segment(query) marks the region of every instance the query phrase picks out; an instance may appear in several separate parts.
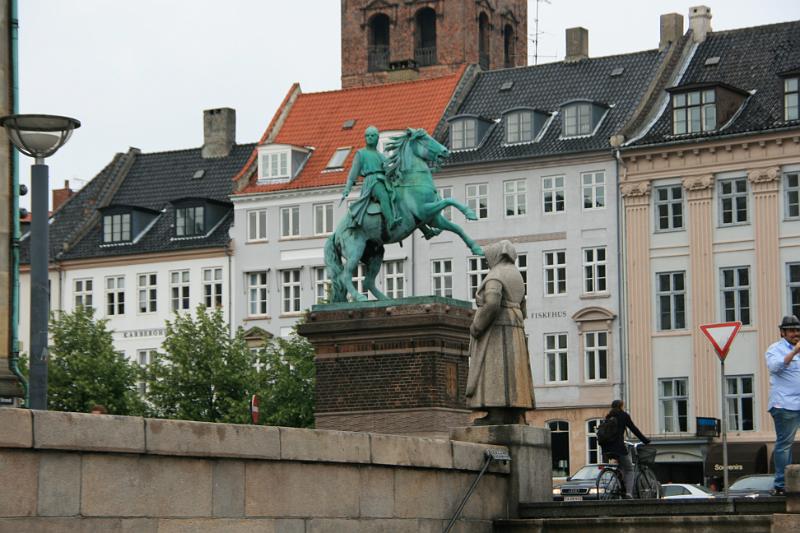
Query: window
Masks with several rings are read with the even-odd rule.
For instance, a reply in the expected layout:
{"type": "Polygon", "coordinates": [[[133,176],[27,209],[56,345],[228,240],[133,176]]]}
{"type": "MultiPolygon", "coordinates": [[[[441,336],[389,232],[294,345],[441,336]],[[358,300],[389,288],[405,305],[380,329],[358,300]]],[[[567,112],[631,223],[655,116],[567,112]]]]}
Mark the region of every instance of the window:
{"type": "Polygon", "coordinates": [[[525,179],[513,180],[504,182],[504,196],[505,216],[510,217],[525,216],[527,209],[527,184],[525,179]]]}
{"type": "MultiPolygon", "coordinates": [[[[363,263],[359,263],[356,274],[352,279],[352,281],[358,292],[365,296],[369,297],[370,295],[364,285],[365,275],[365,267],[363,263]]],[[[350,296],[348,293],[348,301],[352,301],[350,296]]]]}
{"type": "Polygon", "coordinates": [[[656,217],[656,228],[660,231],[666,231],[683,229],[684,225],[683,218],[683,187],[680,185],[671,185],[673,186],[656,187],[654,196],[656,217]]]}
{"type": "Polygon", "coordinates": [[[284,207],[280,209],[281,219],[281,237],[291,237],[300,235],[299,225],[300,227],[299,206],[291,206],[289,207],[284,207]]]}
{"type": "Polygon", "coordinates": [[[370,72],[387,70],[389,65],[390,25],[391,23],[389,17],[383,13],[378,13],[370,18],[368,24],[369,28],[368,39],[368,69],[370,72]]]}
{"type": "Polygon", "coordinates": [[[608,379],[607,369],[608,370],[608,332],[585,332],[584,337],[585,375],[587,381],[603,381],[608,379]]]}
{"type": "Polygon", "coordinates": [[[451,149],[456,150],[474,148],[476,144],[476,119],[463,119],[452,122],[450,128],[451,149]]]}
{"type": "Polygon", "coordinates": [[[564,176],[555,176],[553,177],[547,177],[543,178],[542,188],[543,198],[543,210],[545,214],[552,213],[564,212],[565,208],[564,195],[564,176]]]}
{"type": "Polygon", "coordinates": [[[316,235],[323,235],[332,233],[333,229],[333,203],[326,203],[324,204],[318,204],[314,205],[314,226],[316,235]]]}
{"type": "Polygon", "coordinates": [[[480,285],[489,271],[488,263],[484,257],[470,257],[468,260],[468,287],[470,299],[474,301],[477,290],[480,285]]]}
{"type": "Polygon", "coordinates": [[[315,299],[316,304],[326,303],[329,299],[329,293],[331,289],[331,281],[327,274],[326,267],[316,267],[313,269],[314,277],[315,299]]]}
{"type": "Polygon", "coordinates": [[[722,225],[729,225],[745,223],[748,221],[747,194],[747,178],[736,178],[738,179],[722,180],[719,183],[720,215],[722,225]]]}
{"type": "Polygon", "coordinates": [[[471,184],[466,186],[466,194],[467,204],[476,214],[479,220],[484,220],[488,218],[488,183],[483,183],[479,184],[471,184]]]}
{"type": "Polygon", "coordinates": [[[784,98],[785,120],[796,120],[800,118],[799,109],[799,89],[798,87],[800,78],[789,78],[784,80],[784,98]]]}
{"type": "Polygon", "coordinates": [[[106,284],[106,311],[108,316],[123,315],[125,312],[125,280],[124,276],[114,276],[105,278],[106,284]]]}
{"type": "MultiPolygon", "coordinates": [[[[452,198],[453,194],[453,189],[450,185],[445,187],[438,187],[437,190],[440,198],[443,199],[452,198]]],[[[441,211],[442,216],[448,221],[452,221],[452,215],[453,207],[447,207],[441,211]]]]}
{"type": "Polygon", "coordinates": [[[730,430],[739,431],[749,431],[754,429],[754,409],[753,376],[748,374],[747,376],[726,376],[726,397],[728,409],[728,426],[730,430]]]}
{"type": "Polygon", "coordinates": [[[546,375],[548,383],[563,382],[568,381],[568,364],[567,337],[567,333],[559,333],[555,334],[544,334],[545,348],[545,357],[547,368],[546,375]]]}
{"type": "Polygon", "coordinates": [[[566,293],[566,250],[558,250],[556,251],[548,251],[544,252],[544,293],[549,296],[562,294],[566,293]]]}
{"type": "Polygon", "coordinates": [[[532,141],[534,137],[533,128],[534,121],[532,111],[518,111],[505,114],[506,143],[515,143],[532,141]]]}
{"type": "Polygon", "coordinates": [[[434,296],[453,297],[452,264],[452,260],[448,259],[438,259],[431,262],[432,292],[434,296]]]}
{"type": "Polygon", "coordinates": [[[584,294],[592,294],[603,293],[607,291],[606,251],[606,247],[597,247],[593,248],[587,248],[583,250],[584,266],[584,294]]]}
{"type": "Polygon", "coordinates": [[[599,209],[605,207],[605,189],[604,172],[591,172],[582,174],[583,204],[583,209],[599,209]]]}
{"type": "Polygon", "coordinates": [[[83,307],[89,310],[93,305],[93,279],[76,279],[74,282],[74,308],[83,307]]]}
{"type": "Polygon", "coordinates": [[[657,273],[657,296],[659,323],[658,330],[666,330],[685,329],[686,325],[685,312],[685,272],[657,273]]]}
{"type": "Polygon", "coordinates": [[[673,119],[673,128],[674,134],[694,133],[716,129],[717,125],[715,92],[712,88],[707,90],[676,94],[672,95],[673,119]]]}
{"type": "Polygon", "coordinates": [[[593,126],[592,121],[592,104],[588,103],[570,104],[564,108],[564,127],[563,136],[568,137],[582,135],[588,135],[592,133],[593,126]]]}
{"type": "Polygon", "coordinates": [[[204,210],[203,206],[194,206],[196,207],[178,208],[176,211],[176,236],[191,236],[202,235],[204,232],[204,210]]]}
{"type": "Polygon", "coordinates": [[[247,212],[247,229],[248,241],[263,241],[267,239],[267,209],[261,209],[259,210],[251,210],[247,212]]]}
{"type": "Polygon", "coordinates": [[[787,218],[796,218],[800,217],[800,173],[789,173],[785,175],[785,186],[786,214],[787,218]]]}
{"type": "Polygon", "coordinates": [[[599,463],[601,458],[599,445],[597,440],[596,431],[597,426],[602,422],[602,419],[594,419],[587,422],[586,430],[587,446],[587,464],[595,464],[599,463]]]}
{"type": "Polygon", "coordinates": [[[416,12],[415,17],[415,26],[414,39],[415,43],[414,56],[417,66],[427,66],[436,64],[437,60],[436,53],[436,13],[433,8],[425,7],[416,12]]]}
{"type": "Polygon", "coordinates": [[[268,310],[267,305],[268,301],[267,296],[267,271],[259,271],[257,272],[251,272],[247,274],[248,310],[248,316],[254,316],[267,315],[268,310]]]}
{"type": "Polygon", "coordinates": [[[720,273],[722,285],[721,289],[722,307],[725,322],[739,321],[745,325],[751,324],[750,290],[749,275],[749,267],[737,267],[733,268],[723,268],[720,273]]]}
{"type": "Polygon", "coordinates": [[[789,292],[788,301],[791,314],[796,316],[800,316],[800,263],[794,263],[792,264],[788,264],[787,281],[789,292]]]}
{"type": "Polygon", "coordinates": [[[123,214],[107,215],[103,217],[103,228],[104,236],[103,243],[123,242],[131,240],[131,216],[128,212],[123,214]]]}
{"type": "Polygon", "coordinates": [[[171,307],[172,312],[190,309],[190,287],[189,283],[190,279],[190,275],[187,269],[182,271],[175,271],[170,273],[171,307]]]}
{"type": "Polygon", "coordinates": [[[202,270],[204,305],[208,308],[223,306],[223,297],[222,268],[207,268],[202,270]]]}
{"type": "Polygon", "coordinates": [[[404,297],[405,280],[404,275],[404,262],[401,260],[397,261],[389,261],[384,264],[384,291],[387,296],[394,299],[404,297]]]}
{"type": "Polygon", "coordinates": [[[343,167],[345,161],[352,148],[348,147],[346,148],[338,148],[334,153],[326,166],[326,169],[339,169],[343,167]]]}
{"type": "Polygon", "coordinates": [[[286,178],[290,177],[289,170],[289,149],[282,151],[261,153],[259,158],[260,172],[260,176],[267,179],[286,178]]]}
{"type": "MultiPolygon", "coordinates": [[[[157,353],[157,349],[141,349],[137,351],[137,362],[142,369],[145,369],[148,365],[152,363],[157,353]]],[[[138,390],[140,395],[143,396],[147,393],[147,382],[143,380],[138,382],[138,390]]]]}
{"type": "Polygon", "coordinates": [[[139,313],[151,313],[157,311],[157,273],[137,274],[138,306],[139,313]]]}
{"type": "Polygon", "coordinates": [[[527,298],[527,253],[518,253],[516,265],[523,279],[524,294],[527,298]]]}
{"type": "Polygon", "coordinates": [[[566,477],[570,475],[569,458],[569,422],[561,420],[547,422],[547,426],[551,432],[552,470],[553,468],[552,477],[566,477]]]}
{"type": "Polygon", "coordinates": [[[301,287],[300,282],[300,269],[292,269],[290,270],[285,270],[281,272],[282,278],[282,309],[284,314],[291,313],[296,313],[300,312],[300,291],[301,287]]]}
{"type": "Polygon", "coordinates": [[[688,409],[687,378],[671,378],[659,380],[659,404],[661,431],[667,433],[671,433],[684,432],[688,431],[688,409]]]}

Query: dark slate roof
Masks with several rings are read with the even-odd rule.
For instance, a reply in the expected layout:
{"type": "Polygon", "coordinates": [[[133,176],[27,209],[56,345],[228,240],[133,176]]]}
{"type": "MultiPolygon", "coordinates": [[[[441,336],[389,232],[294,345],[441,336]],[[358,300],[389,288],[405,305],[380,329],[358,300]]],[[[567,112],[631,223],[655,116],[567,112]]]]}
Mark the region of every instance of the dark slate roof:
{"type": "Polygon", "coordinates": [[[559,62],[527,67],[497,70],[480,73],[464,101],[453,115],[474,115],[493,120],[499,120],[505,111],[519,107],[529,107],[550,112],[559,111],[539,142],[508,146],[504,146],[504,129],[500,122],[491,127],[484,142],[475,149],[453,152],[446,165],[453,165],[534,157],[568,153],[597,151],[610,149],[609,140],[629,119],[656,73],[665,52],[651,50],[629,54],[585,59],[575,62],[559,62]],[[611,107],[594,135],[560,140],[562,126],[561,105],[570,101],[585,99],[611,107]],[[500,91],[501,87],[508,82],[514,82],[510,91],[500,91]],[[613,70],[623,68],[621,76],[611,76],[613,70]]]}
{"type": "Polygon", "coordinates": [[[684,74],[676,87],[712,83],[726,84],[748,92],[755,91],[744,103],[740,112],[724,130],[677,136],[672,134],[671,106],[667,106],[664,111],[647,133],[632,145],[688,141],[703,138],[719,138],[733,135],[800,126],[800,121],[783,121],[783,78],[778,74],[800,69],[800,20],[782,23],[710,33],[704,42],[698,45],[684,74]],[[712,66],[705,66],[706,59],[720,57],[719,63],[712,66]]]}
{"type": "MultiPolygon", "coordinates": [[[[228,234],[233,212],[228,213],[211,234],[203,238],[173,240],[174,201],[189,198],[199,198],[228,203],[233,187],[233,176],[243,167],[255,144],[234,145],[228,157],[203,159],[200,148],[144,154],[134,151],[116,156],[113,161],[54,214],[50,227],[51,260],[56,259],[64,260],[220,247],[226,246],[230,239],[228,234]],[[102,244],[102,223],[96,209],[116,205],[138,207],[162,212],[153,225],[136,243],[110,246],[102,244]],[[202,178],[194,180],[193,176],[197,170],[205,170],[202,178]]],[[[29,262],[26,239],[23,243],[23,262],[29,262]]]]}

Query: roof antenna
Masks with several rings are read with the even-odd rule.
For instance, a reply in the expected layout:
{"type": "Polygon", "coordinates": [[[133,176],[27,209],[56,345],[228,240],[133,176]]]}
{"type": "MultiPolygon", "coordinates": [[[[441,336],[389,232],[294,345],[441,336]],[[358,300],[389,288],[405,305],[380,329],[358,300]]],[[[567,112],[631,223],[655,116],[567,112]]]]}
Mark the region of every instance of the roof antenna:
{"type": "Polygon", "coordinates": [[[552,4],[550,0],[536,0],[535,16],[534,20],[535,30],[533,42],[534,44],[534,65],[538,65],[538,49],[539,37],[541,34],[539,31],[539,4],[542,2],[549,4],[552,4]]]}

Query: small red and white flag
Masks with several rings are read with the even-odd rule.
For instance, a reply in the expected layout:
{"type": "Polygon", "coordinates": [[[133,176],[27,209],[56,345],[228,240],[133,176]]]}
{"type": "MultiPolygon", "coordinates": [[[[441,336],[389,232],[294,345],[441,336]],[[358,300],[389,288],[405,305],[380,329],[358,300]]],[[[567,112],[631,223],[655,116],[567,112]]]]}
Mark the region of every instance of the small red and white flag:
{"type": "Polygon", "coordinates": [[[251,398],[250,403],[250,412],[253,425],[254,424],[258,424],[260,416],[259,405],[259,400],[258,396],[254,394],[251,398]]]}

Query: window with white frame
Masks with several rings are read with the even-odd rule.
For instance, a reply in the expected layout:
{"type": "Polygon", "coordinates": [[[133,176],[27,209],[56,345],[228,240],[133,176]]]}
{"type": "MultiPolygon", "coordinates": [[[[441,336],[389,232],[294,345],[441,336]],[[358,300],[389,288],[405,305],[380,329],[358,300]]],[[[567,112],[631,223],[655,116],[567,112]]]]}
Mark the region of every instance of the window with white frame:
{"type": "Polygon", "coordinates": [[[437,259],[431,261],[431,279],[432,291],[434,296],[453,297],[452,259],[437,259]]]}
{"type": "MultiPolygon", "coordinates": [[[[366,270],[363,264],[359,263],[356,273],[352,279],[352,281],[357,291],[365,296],[369,297],[369,291],[364,287],[365,273],[366,270]]],[[[348,295],[348,300],[350,300],[350,295],[348,295]]]]}
{"type": "Polygon", "coordinates": [[[721,296],[723,317],[725,322],[739,321],[745,325],[751,324],[750,286],[749,277],[749,267],[733,267],[731,268],[722,268],[720,272],[721,284],[721,296]]]}
{"type": "Polygon", "coordinates": [[[173,312],[186,310],[190,310],[190,274],[189,270],[183,270],[170,272],[170,279],[171,309],[173,312]]]}
{"type": "Polygon", "coordinates": [[[205,232],[204,225],[204,206],[194,206],[192,207],[176,208],[176,236],[180,237],[184,237],[201,235],[205,232]]]}
{"type": "Polygon", "coordinates": [[[525,179],[504,181],[504,195],[505,217],[511,217],[524,216],[527,211],[527,184],[525,179]]]}
{"type": "Polygon", "coordinates": [[[268,314],[268,296],[267,271],[247,272],[248,313],[249,316],[263,316],[268,314]]]}
{"type": "Polygon", "coordinates": [[[588,103],[578,103],[568,105],[563,108],[563,115],[564,119],[563,130],[563,136],[568,137],[582,135],[588,135],[592,133],[593,126],[592,121],[592,104],[588,103]]]}
{"type": "Polygon", "coordinates": [[[716,129],[717,125],[715,94],[714,89],[702,90],[672,95],[673,119],[673,130],[674,134],[694,133],[716,129]]]}
{"type": "Polygon", "coordinates": [[[658,388],[659,400],[660,426],[661,432],[668,433],[688,432],[688,382],[687,378],[668,378],[659,380],[658,388]]]}
{"type": "Polygon", "coordinates": [[[597,439],[596,431],[597,427],[602,421],[602,419],[594,419],[587,421],[586,434],[587,464],[596,464],[601,462],[600,448],[597,439]]]}
{"type": "Polygon", "coordinates": [[[588,381],[604,381],[608,379],[608,332],[597,331],[584,333],[585,379],[588,381]]]}
{"type": "MultiPolygon", "coordinates": [[[[453,189],[450,185],[445,187],[437,187],[437,191],[441,199],[453,198],[453,189]]],[[[448,221],[452,221],[452,215],[453,207],[449,206],[441,211],[442,216],[448,221]]]]}
{"type": "Polygon", "coordinates": [[[74,298],[74,308],[82,307],[89,309],[93,307],[93,279],[88,278],[86,279],[78,279],[74,280],[73,290],[74,298]]]}
{"type": "Polygon", "coordinates": [[[547,365],[546,378],[548,383],[564,382],[568,381],[568,365],[567,334],[565,333],[544,334],[545,354],[545,360],[547,365]]]}
{"type": "Polygon", "coordinates": [[[544,294],[547,296],[566,294],[566,250],[544,251],[544,294]]]}
{"type": "Polygon", "coordinates": [[[351,150],[350,146],[343,148],[338,148],[331,157],[329,161],[326,166],[326,170],[339,169],[343,167],[345,161],[351,150]]]}
{"type": "Polygon", "coordinates": [[[271,179],[286,178],[290,177],[289,162],[289,150],[269,152],[262,152],[259,157],[260,178],[271,179]]]}
{"type": "Polygon", "coordinates": [[[604,172],[591,172],[582,174],[583,209],[600,209],[605,208],[606,204],[605,191],[605,177],[604,172]]]}
{"type": "Polygon", "coordinates": [[[384,262],[384,291],[387,296],[393,299],[403,298],[405,293],[404,260],[384,262]]]}
{"type": "Polygon", "coordinates": [[[281,222],[281,237],[292,237],[300,235],[300,211],[299,206],[290,206],[280,208],[281,222]]]}
{"type": "Polygon", "coordinates": [[[107,215],[103,217],[103,243],[123,242],[131,240],[131,216],[129,212],[121,214],[107,215]]]}
{"type": "Polygon", "coordinates": [[[300,269],[290,269],[281,271],[282,305],[282,310],[284,314],[297,313],[301,312],[300,291],[301,293],[300,269]]]}
{"type": "Polygon", "coordinates": [[[267,209],[247,210],[247,238],[249,242],[258,241],[263,241],[267,240],[267,209]]]}
{"type": "Polygon", "coordinates": [[[685,272],[665,272],[656,274],[657,282],[658,329],[664,331],[669,330],[686,329],[685,304],[685,272]]]}
{"type": "Polygon", "coordinates": [[[787,218],[796,218],[800,217],[800,173],[796,172],[784,174],[785,196],[785,212],[787,218]]]}
{"type": "Polygon", "coordinates": [[[800,116],[799,88],[800,82],[800,78],[796,77],[784,79],[784,104],[785,120],[797,120],[800,116]]]}
{"type": "Polygon", "coordinates": [[[569,422],[564,420],[553,420],[547,422],[547,426],[550,430],[551,436],[552,466],[553,472],[552,477],[566,477],[570,475],[569,456],[570,445],[569,442],[569,422]]]}
{"type": "Polygon", "coordinates": [[[451,149],[456,150],[474,148],[477,143],[477,138],[476,134],[477,126],[477,119],[463,119],[461,120],[453,121],[450,126],[450,133],[451,149]]]}
{"type": "Polygon", "coordinates": [[[137,275],[138,307],[139,313],[152,313],[157,311],[157,273],[144,273],[137,275]]]}
{"type": "Polygon", "coordinates": [[[583,251],[584,269],[584,294],[592,294],[605,293],[607,290],[607,279],[606,246],[600,247],[585,248],[583,251]]]}
{"type": "Polygon", "coordinates": [[[735,179],[719,180],[720,221],[722,225],[730,225],[746,223],[748,220],[748,201],[747,178],[737,178],[735,179]]]}
{"type": "Polygon", "coordinates": [[[753,375],[743,375],[741,376],[726,376],[726,398],[728,409],[728,429],[736,431],[749,431],[754,430],[754,408],[753,375]]]}
{"type": "MultiPolygon", "coordinates": [[[[157,349],[139,349],[137,352],[137,362],[140,367],[144,369],[153,362],[157,354],[157,349]]],[[[141,379],[138,383],[138,390],[140,395],[144,397],[147,392],[147,382],[141,379]]]]}
{"type": "Polygon", "coordinates": [[[659,231],[666,231],[679,230],[684,228],[683,206],[683,187],[679,185],[655,187],[654,199],[656,218],[656,229],[659,231]]]}
{"type": "Polygon", "coordinates": [[[111,276],[105,278],[106,288],[106,314],[110,316],[124,315],[125,311],[125,276],[111,276]]]}
{"type": "Polygon", "coordinates": [[[475,212],[479,220],[483,220],[488,218],[488,183],[482,183],[478,184],[470,184],[466,186],[466,194],[467,206],[475,212]]]}
{"type": "Polygon", "coordinates": [[[223,306],[223,293],[222,268],[207,268],[202,270],[204,305],[208,308],[223,306]]]}
{"type": "Polygon", "coordinates": [[[543,213],[548,214],[564,212],[565,208],[564,176],[553,176],[551,177],[544,177],[542,183],[543,205],[543,213]]]}
{"type": "Polygon", "coordinates": [[[527,298],[527,253],[518,253],[516,261],[516,265],[522,277],[523,281],[524,294],[527,298]]]}
{"type": "Polygon", "coordinates": [[[326,203],[322,204],[314,204],[314,221],[315,235],[323,235],[330,234],[333,230],[333,203],[326,203]]]}
{"type": "Polygon", "coordinates": [[[787,277],[788,297],[788,301],[791,314],[796,316],[800,316],[800,263],[791,263],[787,265],[787,277]]]}
{"type": "Polygon", "coordinates": [[[328,275],[325,267],[314,267],[313,271],[315,296],[315,303],[318,304],[328,302],[331,288],[331,281],[328,275]]]}
{"type": "Polygon", "coordinates": [[[508,113],[505,116],[506,143],[510,144],[515,143],[532,141],[534,137],[533,128],[533,111],[522,110],[508,113]]]}
{"type": "Polygon", "coordinates": [[[468,264],[467,272],[468,278],[468,287],[470,299],[474,301],[477,290],[480,285],[489,271],[488,263],[485,257],[468,257],[468,264]]]}

